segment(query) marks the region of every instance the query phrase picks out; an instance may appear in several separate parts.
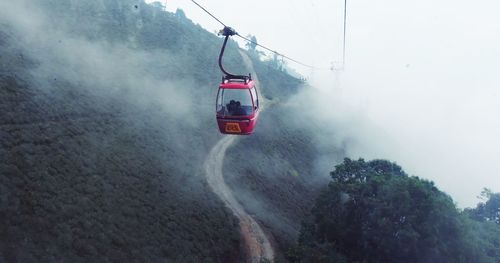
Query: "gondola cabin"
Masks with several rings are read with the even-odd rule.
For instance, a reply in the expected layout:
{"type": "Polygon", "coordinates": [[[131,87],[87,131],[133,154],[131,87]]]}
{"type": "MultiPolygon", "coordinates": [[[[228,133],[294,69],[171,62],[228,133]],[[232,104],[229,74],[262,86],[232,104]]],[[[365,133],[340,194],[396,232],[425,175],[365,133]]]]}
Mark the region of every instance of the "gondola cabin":
{"type": "Polygon", "coordinates": [[[225,77],[219,87],[216,104],[216,114],[218,125],[220,132],[224,134],[247,135],[253,133],[259,114],[259,100],[257,91],[253,80],[249,77],[245,77],[243,78],[237,78],[237,79],[225,77]]]}

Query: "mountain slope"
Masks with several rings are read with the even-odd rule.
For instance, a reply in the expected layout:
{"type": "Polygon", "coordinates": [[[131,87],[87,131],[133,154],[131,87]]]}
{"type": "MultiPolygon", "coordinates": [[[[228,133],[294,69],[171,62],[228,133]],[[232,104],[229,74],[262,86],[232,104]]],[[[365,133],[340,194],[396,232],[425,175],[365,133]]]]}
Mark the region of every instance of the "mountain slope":
{"type": "MultiPolygon", "coordinates": [[[[203,161],[217,135],[214,123],[208,110],[200,110],[202,116],[186,122],[191,113],[163,104],[162,98],[169,99],[172,95],[159,93],[155,89],[175,90],[180,82],[184,89],[199,90],[192,99],[207,98],[213,91],[198,84],[207,79],[207,74],[185,81],[180,78],[195,69],[189,63],[197,63],[184,51],[179,53],[175,63],[165,62],[161,68],[151,67],[151,72],[144,72],[133,67],[149,68],[156,60],[148,60],[156,51],[143,51],[136,38],[123,42],[130,47],[122,47],[123,38],[106,35],[115,27],[106,25],[117,13],[127,18],[128,12],[118,13],[112,8],[95,9],[101,2],[126,7],[134,14],[132,1],[102,1],[70,3],[66,1],[44,1],[37,3],[20,1],[17,11],[24,12],[22,4],[32,4],[57,23],[41,37],[33,26],[22,24],[11,14],[2,14],[1,24],[0,73],[0,135],[1,139],[0,156],[0,258],[6,262],[101,261],[121,261],[125,260],[156,261],[164,260],[193,262],[206,261],[236,261],[239,257],[239,223],[210,190],[201,176],[203,161]],[[72,27],[71,22],[63,23],[62,15],[89,23],[80,23],[84,28],[72,27]],[[207,122],[214,132],[208,133],[199,127],[207,122]],[[84,13],[80,8],[83,4],[95,12],[84,13]],[[134,76],[138,79],[119,79],[120,76],[134,76]],[[101,20],[90,19],[98,12],[101,20]],[[119,57],[123,50],[127,56],[119,57]],[[72,42],[80,44],[77,49],[72,42]],[[108,65],[103,59],[111,60],[108,65]],[[98,56],[90,57],[95,52],[98,56]]],[[[182,29],[196,37],[201,31],[191,24],[178,21],[174,14],[158,13],[161,25],[182,29]]],[[[55,24],[43,17],[39,22],[44,26],[55,24]]],[[[211,48],[216,49],[216,36],[210,36],[211,48]]],[[[138,33],[121,27],[125,36],[138,33]]],[[[163,43],[164,51],[169,55],[170,43],[163,43]]],[[[201,105],[202,109],[212,107],[210,102],[201,105]]],[[[195,56],[205,63],[209,60],[195,56]]]]}
{"type": "MultiPolygon", "coordinates": [[[[181,13],[173,14],[135,0],[109,0],[75,1],[51,0],[36,1],[22,0],[14,3],[0,3],[0,214],[0,261],[44,262],[63,261],[79,262],[136,260],[141,261],[230,262],[242,260],[239,222],[210,189],[204,177],[203,163],[210,150],[222,136],[218,134],[213,114],[213,104],[220,73],[217,67],[217,57],[221,42],[219,38],[195,25],[181,13]]],[[[250,211],[267,224],[265,231],[273,231],[281,247],[283,236],[295,233],[304,209],[311,202],[309,197],[295,204],[288,202],[282,207],[289,212],[280,213],[279,204],[293,195],[295,186],[309,194],[307,177],[291,184],[273,180],[273,188],[282,187],[274,193],[264,189],[257,191],[265,202],[269,197],[280,218],[292,218],[293,224],[273,224],[250,206],[250,211]],[[276,197],[283,190],[287,195],[276,197]],[[299,213],[291,212],[299,206],[299,213]]],[[[299,88],[300,81],[255,59],[255,69],[265,88],[262,94],[275,102],[285,100],[299,88]]],[[[305,174],[313,168],[302,159],[314,158],[309,147],[304,158],[298,149],[308,144],[299,131],[277,142],[280,155],[291,163],[299,162],[298,172],[305,174]],[[286,155],[289,138],[294,149],[292,156],[286,155]]],[[[284,116],[267,111],[263,116],[262,128],[256,135],[241,141],[250,154],[258,155],[258,146],[273,140],[277,133],[263,133],[272,122],[284,116]]],[[[247,72],[234,42],[230,42],[225,58],[228,67],[237,72],[247,72]]],[[[239,169],[253,169],[248,175],[265,173],[253,168],[256,163],[243,159],[234,161],[231,156],[226,162],[243,164],[239,169]]],[[[233,191],[245,190],[233,180],[244,183],[223,167],[233,191]]],[[[264,151],[267,165],[272,166],[273,153],[269,147],[264,151]]],[[[247,191],[235,194],[240,201],[247,191]]],[[[258,175],[247,180],[260,180],[258,175]]]]}
{"type": "MultiPolygon", "coordinates": [[[[307,216],[319,191],[329,179],[320,172],[315,161],[318,157],[318,151],[313,132],[316,132],[307,121],[297,116],[297,112],[303,111],[302,106],[289,101],[289,99],[304,89],[309,88],[301,80],[289,77],[286,73],[275,69],[271,63],[259,63],[255,56],[251,56],[254,66],[255,73],[259,76],[262,94],[267,100],[266,109],[260,118],[258,127],[252,137],[243,137],[236,141],[227,151],[223,169],[226,180],[230,188],[237,194],[236,198],[243,207],[260,222],[266,232],[272,236],[277,253],[277,260],[283,260],[283,252],[293,245],[298,237],[301,221],[307,216]]],[[[341,149],[334,149],[332,163],[341,160],[345,154],[341,149]]]]}
{"type": "Polygon", "coordinates": [[[161,259],[196,261],[206,258],[221,261],[238,258],[239,238],[236,221],[204,184],[203,180],[192,180],[197,171],[196,166],[189,166],[185,158],[195,163],[202,162],[200,155],[180,155],[165,133],[172,129],[161,113],[153,110],[139,110],[122,105],[120,99],[94,95],[65,83],[57,84],[47,94],[11,75],[1,74],[0,79],[0,93],[2,113],[0,120],[1,153],[0,172],[1,188],[0,227],[1,261],[119,261],[131,258],[142,261],[157,261],[161,259]],[[185,163],[181,170],[179,163],[185,163]],[[217,239],[217,246],[212,245],[217,239]]]}

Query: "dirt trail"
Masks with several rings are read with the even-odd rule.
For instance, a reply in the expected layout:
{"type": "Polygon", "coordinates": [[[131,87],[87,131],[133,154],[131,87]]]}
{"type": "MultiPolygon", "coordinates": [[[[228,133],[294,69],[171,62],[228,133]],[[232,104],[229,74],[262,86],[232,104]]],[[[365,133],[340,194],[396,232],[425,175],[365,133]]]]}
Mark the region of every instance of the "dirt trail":
{"type": "MultiPolygon", "coordinates": [[[[247,262],[258,263],[265,259],[272,261],[274,258],[274,252],[268,239],[258,223],[249,215],[235,198],[231,190],[227,185],[223,177],[223,163],[226,151],[237,139],[237,136],[228,135],[219,141],[211,150],[204,164],[208,183],[214,193],[217,194],[227,207],[231,209],[240,222],[240,227],[243,240],[245,244],[246,253],[248,256],[247,262]]],[[[253,71],[251,60],[241,51],[246,66],[253,71]]],[[[258,84],[257,75],[254,78],[258,84]]]]}
{"type": "MultiPolygon", "coordinates": [[[[257,90],[259,94],[259,98],[260,108],[261,112],[266,109],[269,105],[269,101],[265,99],[266,98],[262,95],[260,82],[258,78],[257,74],[253,73],[252,78],[254,81],[256,85],[257,90]]],[[[240,54],[246,67],[252,72],[255,72],[252,61],[251,60],[246,53],[240,50],[240,54]]]]}
{"type": "Polygon", "coordinates": [[[231,144],[236,140],[236,136],[225,136],[211,150],[205,162],[205,169],[208,183],[214,193],[218,195],[228,208],[230,208],[240,221],[241,233],[246,246],[246,251],[249,256],[248,262],[261,262],[261,259],[273,260],[274,254],[271,245],[258,223],[248,214],[246,212],[236,199],[224,180],[222,171],[223,163],[226,151],[231,144]]]}

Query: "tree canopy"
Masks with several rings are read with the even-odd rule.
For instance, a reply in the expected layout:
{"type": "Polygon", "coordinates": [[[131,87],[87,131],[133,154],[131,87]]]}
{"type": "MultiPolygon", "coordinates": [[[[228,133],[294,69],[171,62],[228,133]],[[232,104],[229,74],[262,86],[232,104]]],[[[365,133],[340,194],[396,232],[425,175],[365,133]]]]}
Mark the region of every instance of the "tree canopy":
{"type": "Polygon", "coordinates": [[[481,194],[482,198],[488,200],[485,202],[479,203],[475,209],[469,209],[465,211],[474,219],[480,221],[488,221],[496,223],[498,225],[500,225],[500,193],[494,193],[489,189],[485,188],[481,194]]]}
{"type": "MultiPolygon", "coordinates": [[[[455,206],[451,198],[436,187],[433,182],[407,175],[400,166],[390,162],[381,160],[366,162],[362,159],[355,161],[346,158],[343,163],[337,165],[331,174],[332,180],[327,189],[320,194],[312,211],[312,216],[303,223],[298,246],[290,251],[289,260],[297,262],[477,262],[495,262],[494,249],[489,254],[481,248],[471,244],[471,225],[455,206]]],[[[482,239],[476,235],[473,239],[482,239]]]]}

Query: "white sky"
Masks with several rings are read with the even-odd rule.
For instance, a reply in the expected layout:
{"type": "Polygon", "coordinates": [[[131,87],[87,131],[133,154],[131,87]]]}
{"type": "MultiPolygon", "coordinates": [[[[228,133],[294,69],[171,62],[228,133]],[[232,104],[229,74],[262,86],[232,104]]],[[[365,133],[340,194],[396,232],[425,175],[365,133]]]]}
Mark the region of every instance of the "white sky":
{"type": "MultiPolygon", "coordinates": [[[[349,109],[362,113],[381,132],[359,131],[353,133],[361,141],[367,142],[365,146],[351,152],[353,157],[386,158],[398,162],[407,172],[435,181],[439,188],[450,194],[460,207],[473,206],[479,201],[475,198],[484,186],[500,192],[500,52],[500,2],[496,0],[430,0],[410,1],[392,0],[374,1],[364,0],[348,1],[348,28],[346,70],[340,74],[341,87],[332,87],[333,74],[329,71],[313,71],[288,63],[323,88],[331,91],[332,103],[349,105],[349,109]],[[386,141],[391,141],[387,146],[381,144],[386,141]]],[[[341,61],[343,0],[313,0],[309,1],[283,0],[265,1],[261,0],[245,1],[197,0],[201,4],[242,35],[251,34],[257,37],[258,42],[305,63],[320,67],[328,67],[332,61],[341,61]]],[[[213,33],[223,27],[188,0],[167,0],[167,10],[183,9],[188,17],[213,33]]]]}

